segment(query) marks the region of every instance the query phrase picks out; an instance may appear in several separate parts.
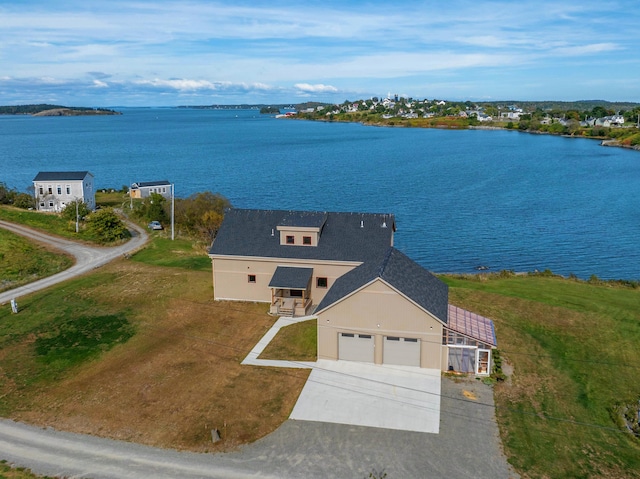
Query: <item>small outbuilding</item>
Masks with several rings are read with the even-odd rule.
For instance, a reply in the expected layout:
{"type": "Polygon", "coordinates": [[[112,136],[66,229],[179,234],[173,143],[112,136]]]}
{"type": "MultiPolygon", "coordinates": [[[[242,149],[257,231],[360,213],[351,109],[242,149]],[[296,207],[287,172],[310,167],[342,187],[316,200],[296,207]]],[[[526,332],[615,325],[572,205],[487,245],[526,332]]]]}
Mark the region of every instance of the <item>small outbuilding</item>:
{"type": "Polygon", "coordinates": [[[137,182],[132,184],[130,190],[131,197],[141,199],[149,197],[153,193],[159,194],[168,199],[171,199],[171,183],[166,180],[159,180],[161,181],[137,182]]]}

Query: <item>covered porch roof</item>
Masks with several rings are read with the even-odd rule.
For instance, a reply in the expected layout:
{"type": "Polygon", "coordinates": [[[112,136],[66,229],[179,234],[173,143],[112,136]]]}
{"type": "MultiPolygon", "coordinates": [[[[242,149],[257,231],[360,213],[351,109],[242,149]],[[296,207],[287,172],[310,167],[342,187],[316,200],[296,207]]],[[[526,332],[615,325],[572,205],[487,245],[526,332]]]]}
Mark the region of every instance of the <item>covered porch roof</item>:
{"type": "Polygon", "coordinates": [[[268,286],[273,289],[307,290],[313,273],[313,268],[308,268],[288,267],[278,266],[275,271],[268,286]]]}
{"type": "Polygon", "coordinates": [[[497,342],[495,332],[494,325],[492,320],[450,304],[448,306],[448,322],[446,328],[474,339],[493,346],[497,346],[497,342]]]}

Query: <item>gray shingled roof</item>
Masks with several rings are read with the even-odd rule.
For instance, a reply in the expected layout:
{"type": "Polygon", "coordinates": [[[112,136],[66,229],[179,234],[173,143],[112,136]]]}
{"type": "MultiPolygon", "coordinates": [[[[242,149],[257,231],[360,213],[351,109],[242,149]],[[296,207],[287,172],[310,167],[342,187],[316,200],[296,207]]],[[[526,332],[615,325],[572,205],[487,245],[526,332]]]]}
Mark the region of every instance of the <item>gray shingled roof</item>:
{"type": "Polygon", "coordinates": [[[392,235],[395,228],[395,217],[390,214],[317,212],[299,212],[276,210],[229,209],[225,211],[224,221],[208,254],[212,255],[321,260],[351,261],[362,262],[378,256],[392,244],[392,235]],[[281,245],[278,226],[302,226],[322,227],[318,246],[281,245]]]}
{"type": "Polygon", "coordinates": [[[54,181],[77,180],[82,180],[90,173],[87,171],[73,171],[71,172],[39,172],[33,180],[34,181],[54,181]]]}
{"type": "Polygon", "coordinates": [[[132,188],[148,187],[159,186],[169,186],[170,182],[167,180],[162,180],[158,181],[142,182],[137,182],[132,184],[132,188]]]}
{"type": "Polygon", "coordinates": [[[313,268],[288,267],[278,266],[269,284],[269,288],[293,289],[298,290],[302,290],[306,289],[313,274],[313,268]]]}
{"type": "Polygon", "coordinates": [[[313,212],[293,211],[289,211],[283,218],[279,226],[307,227],[322,228],[327,218],[328,213],[324,212],[313,212]]]}
{"type": "Polygon", "coordinates": [[[337,279],[318,306],[315,313],[318,313],[369,283],[377,278],[382,279],[446,324],[448,320],[448,286],[431,273],[396,249],[392,247],[375,261],[368,261],[337,279]]]}

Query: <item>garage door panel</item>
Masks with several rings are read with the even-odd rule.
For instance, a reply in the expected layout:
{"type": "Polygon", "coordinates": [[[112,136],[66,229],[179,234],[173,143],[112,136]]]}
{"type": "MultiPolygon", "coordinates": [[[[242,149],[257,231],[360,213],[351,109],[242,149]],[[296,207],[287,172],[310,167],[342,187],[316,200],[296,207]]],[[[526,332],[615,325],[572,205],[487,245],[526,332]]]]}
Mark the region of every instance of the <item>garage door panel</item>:
{"type": "Polygon", "coordinates": [[[372,335],[349,333],[339,333],[339,343],[338,356],[340,360],[356,361],[361,362],[374,362],[374,338],[372,335]]]}
{"type": "Polygon", "coordinates": [[[416,338],[408,338],[388,336],[384,338],[383,363],[387,364],[413,366],[420,366],[420,341],[416,338]]]}

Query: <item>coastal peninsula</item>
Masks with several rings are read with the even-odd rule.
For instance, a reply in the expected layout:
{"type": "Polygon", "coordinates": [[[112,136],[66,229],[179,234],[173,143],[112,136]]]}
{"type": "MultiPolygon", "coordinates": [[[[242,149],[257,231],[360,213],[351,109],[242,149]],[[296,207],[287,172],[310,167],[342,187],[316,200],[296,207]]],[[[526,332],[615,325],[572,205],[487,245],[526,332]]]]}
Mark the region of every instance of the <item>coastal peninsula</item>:
{"type": "Polygon", "coordinates": [[[108,115],[121,115],[121,113],[114,110],[102,108],[78,107],[70,107],[58,105],[44,104],[35,104],[31,105],[0,106],[0,114],[5,115],[20,115],[43,116],[85,116],[108,115]]]}
{"type": "Polygon", "coordinates": [[[602,145],[628,148],[640,151],[640,105],[636,103],[615,103],[598,100],[575,102],[469,102],[451,102],[443,100],[419,100],[394,96],[396,97],[379,99],[375,97],[367,100],[347,101],[341,104],[296,105],[297,113],[287,118],[335,122],[356,122],[366,125],[423,128],[458,129],[504,129],[539,134],[544,134],[600,140],[602,145]]]}

